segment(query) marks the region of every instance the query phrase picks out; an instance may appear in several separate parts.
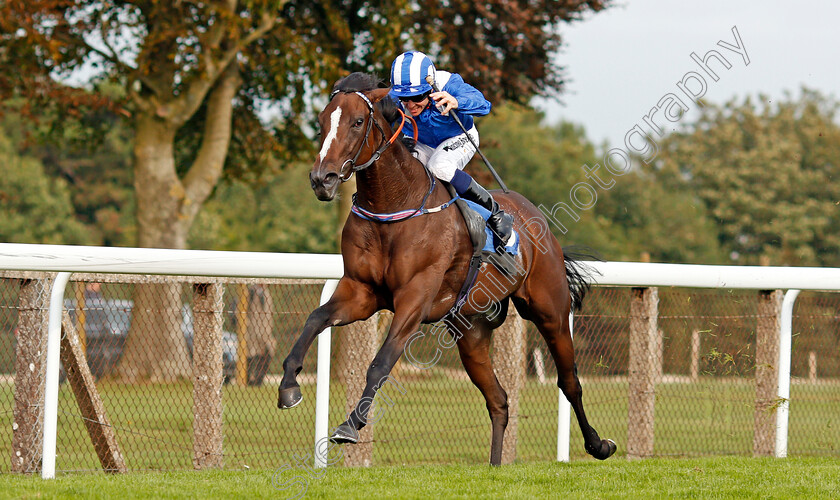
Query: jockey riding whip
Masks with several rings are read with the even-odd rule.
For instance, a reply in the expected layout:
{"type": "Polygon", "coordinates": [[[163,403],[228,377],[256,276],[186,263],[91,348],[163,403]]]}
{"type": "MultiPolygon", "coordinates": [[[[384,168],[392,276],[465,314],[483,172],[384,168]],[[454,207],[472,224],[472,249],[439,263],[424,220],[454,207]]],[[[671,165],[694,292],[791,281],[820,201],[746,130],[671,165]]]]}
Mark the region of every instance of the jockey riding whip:
{"type": "MultiPolygon", "coordinates": [[[[507,187],[499,175],[493,167],[490,162],[478,147],[463,125],[454,109],[449,111],[449,113],[464,132],[470,142],[475,148],[493,176],[505,193],[509,192],[507,187]]],[[[426,78],[427,83],[429,83],[435,92],[440,92],[440,90],[437,86],[433,75],[428,75],[426,78]]]]}

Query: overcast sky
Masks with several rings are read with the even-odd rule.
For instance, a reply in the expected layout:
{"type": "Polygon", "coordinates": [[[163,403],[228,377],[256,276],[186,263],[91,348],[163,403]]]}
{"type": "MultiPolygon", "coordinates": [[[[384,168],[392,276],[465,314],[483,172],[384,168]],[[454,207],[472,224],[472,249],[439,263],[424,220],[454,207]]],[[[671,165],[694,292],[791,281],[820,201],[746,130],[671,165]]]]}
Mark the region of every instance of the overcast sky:
{"type": "MultiPolygon", "coordinates": [[[[719,104],[735,97],[764,93],[776,100],[786,89],[797,95],[802,84],[837,97],[840,74],[840,1],[821,1],[667,0],[616,0],[614,8],[587,17],[584,21],[563,27],[565,46],[558,58],[569,79],[561,104],[541,101],[538,106],[547,112],[548,122],[563,119],[584,125],[589,139],[599,144],[605,139],[613,146],[623,145],[625,134],[637,124],[644,126],[643,118],[668,92],[680,96],[693,111],[694,107],[676,85],[691,71],[703,76],[707,84],[705,98],[719,104]],[[713,59],[708,64],[720,79],[716,82],[691,59],[692,51],[702,58],[714,48],[732,65],[729,69],[713,59]],[[720,40],[734,47],[738,43],[732,31],[735,25],[749,60],[748,66],[741,55],[718,44],[720,40]]],[[[691,120],[695,115],[690,113],[679,120],[678,125],[691,120]]],[[[700,83],[689,78],[688,87],[700,89],[700,83]]]]}

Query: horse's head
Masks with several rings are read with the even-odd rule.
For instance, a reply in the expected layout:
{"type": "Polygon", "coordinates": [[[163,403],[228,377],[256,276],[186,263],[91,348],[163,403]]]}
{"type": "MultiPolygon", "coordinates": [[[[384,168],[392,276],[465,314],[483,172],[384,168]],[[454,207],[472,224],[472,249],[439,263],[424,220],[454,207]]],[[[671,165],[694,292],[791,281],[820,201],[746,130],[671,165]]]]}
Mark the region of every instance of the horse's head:
{"type": "Polygon", "coordinates": [[[381,115],[377,115],[374,105],[387,96],[390,89],[372,87],[365,90],[342,83],[358,74],[353,74],[338,82],[335,87],[330,102],[318,116],[321,132],[321,147],[310,174],[311,186],[319,200],[330,201],[335,197],[340,183],[349,179],[355,171],[368,166],[372,160],[378,144],[384,137],[383,125],[376,120],[383,120],[381,115]]]}

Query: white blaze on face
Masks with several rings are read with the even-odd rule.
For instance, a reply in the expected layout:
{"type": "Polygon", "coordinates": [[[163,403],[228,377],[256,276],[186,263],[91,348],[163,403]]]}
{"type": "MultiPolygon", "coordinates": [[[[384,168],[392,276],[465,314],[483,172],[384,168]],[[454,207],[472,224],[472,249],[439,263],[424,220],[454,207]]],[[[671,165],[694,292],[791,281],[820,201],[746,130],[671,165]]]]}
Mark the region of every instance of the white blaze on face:
{"type": "Polygon", "coordinates": [[[340,118],[342,111],[340,107],[337,107],[330,116],[330,122],[328,132],[319,154],[319,161],[323,161],[336,137],[340,118]]]}

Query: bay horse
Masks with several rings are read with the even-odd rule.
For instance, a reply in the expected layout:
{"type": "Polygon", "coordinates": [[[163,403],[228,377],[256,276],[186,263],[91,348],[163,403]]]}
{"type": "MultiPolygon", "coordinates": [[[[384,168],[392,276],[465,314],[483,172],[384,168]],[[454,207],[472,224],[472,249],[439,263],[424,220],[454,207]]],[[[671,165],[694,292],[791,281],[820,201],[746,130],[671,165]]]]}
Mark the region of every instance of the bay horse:
{"type": "MultiPolygon", "coordinates": [[[[356,205],[367,213],[413,215],[398,222],[382,222],[349,215],[340,238],[345,272],[330,300],[310,313],[300,335],[283,364],[284,374],[279,388],[278,408],[294,408],[303,398],[296,378],[302,367],[303,359],[316,335],[327,327],[344,325],[368,318],[381,309],[395,313],[387,337],[367,370],[366,386],[355,409],[330,437],[332,443],[356,443],[374,397],[422,323],[433,323],[447,318],[467,277],[473,246],[463,218],[456,207],[445,208],[452,198],[397,137],[390,126],[402,115],[388,96],[389,88],[380,88],[374,76],[356,72],[335,83],[331,100],[319,116],[321,149],[310,173],[310,184],[319,201],[333,200],[341,183],[357,173],[356,205]]],[[[459,320],[448,319],[444,324],[455,339],[464,369],[485,398],[492,429],[490,464],[500,465],[504,432],[508,422],[507,395],[495,376],[489,353],[492,330],[503,323],[511,298],[521,317],[534,323],[546,342],[558,370],[558,385],[573,406],[584,440],[585,450],[597,459],[606,459],[617,450],[614,441],[601,438],[588,422],[582,403],[582,390],[577,375],[569,319],[572,306],[579,307],[589,283],[580,263],[565,257],[562,247],[548,230],[544,215],[521,194],[494,192],[494,197],[515,220],[521,237],[515,275],[505,274],[493,265],[483,264],[472,291],[481,290],[485,298],[479,305],[473,292],[458,310],[459,320]]]]}

